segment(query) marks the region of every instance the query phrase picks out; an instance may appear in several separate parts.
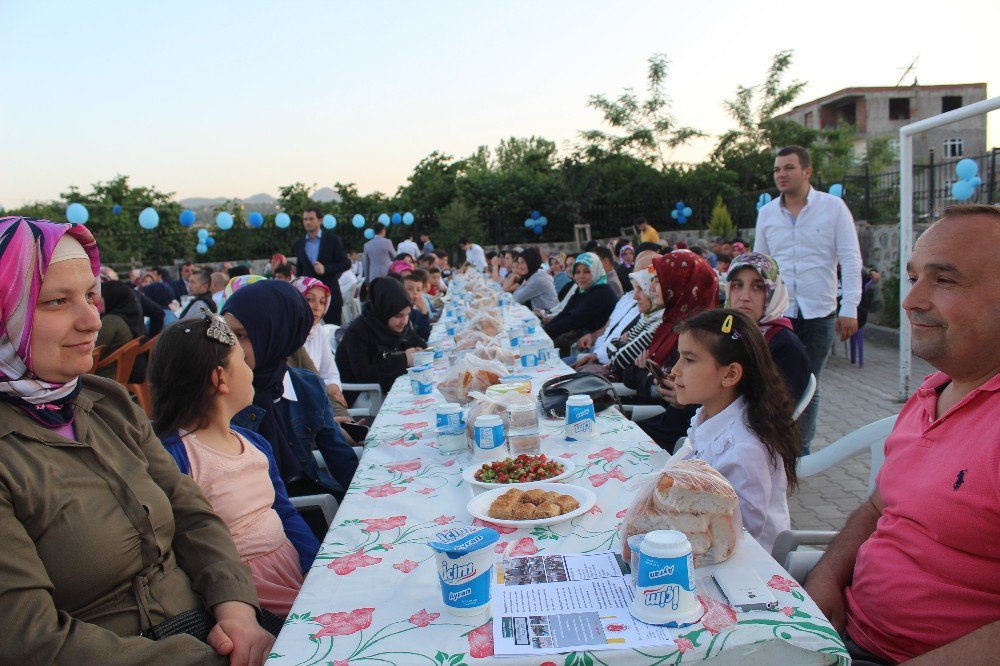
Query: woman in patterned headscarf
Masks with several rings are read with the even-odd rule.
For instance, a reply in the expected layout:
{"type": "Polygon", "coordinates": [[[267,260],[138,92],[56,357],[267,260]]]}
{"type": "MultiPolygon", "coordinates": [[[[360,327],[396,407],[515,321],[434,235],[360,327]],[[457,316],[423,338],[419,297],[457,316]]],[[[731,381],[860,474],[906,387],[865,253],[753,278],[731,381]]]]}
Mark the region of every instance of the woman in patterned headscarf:
{"type": "Polygon", "coordinates": [[[647,366],[647,361],[652,361],[666,376],[675,362],[678,337],[675,327],[700,310],[716,307],[718,299],[718,275],[705,260],[689,250],[675,250],[655,259],[653,265],[660,284],[664,307],[662,321],[654,334],[648,350],[637,358],[634,365],[625,369],[622,374],[625,385],[636,390],[639,395],[658,404],[666,403],[667,408],[664,414],[638,422],[639,426],[663,448],[671,450],[679,438],[685,435],[691,419],[697,406],[682,406],[676,402],[672,383],[668,380],[660,383],[647,366]]]}
{"type": "Polygon", "coordinates": [[[191,479],[182,475],[153,433],[148,419],[118,383],[87,374],[100,322],[99,258],[96,242],[86,227],[18,217],[0,218],[0,449],[0,542],[5,550],[0,562],[0,618],[7,640],[0,641],[0,663],[148,663],[203,664],[234,652],[261,664],[274,640],[256,622],[258,599],[249,573],[240,561],[230,533],[191,479]],[[177,633],[178,624],[200,636],[177,633]]]}
{"type": "Polygon", "coordinates": [[[794,332],[791,322],[783,315],[789,303],[789,293],[779,273],[777,262],[771,257],[761,253],[752,252],[743,254],[734,259],[726,277],[728,284],[728,295],[725,306],[745,313],[760,326],[769,347],[773,359],[785,378],[791,396],[795,399],[802,395],[809,381],[810,367],[804,346],[794,332]]]}
{"type": "Polygon", "coordinates": [[[569,347],[582,335],[598,329],[606,323],[617,301],[613,291],[607,284],[607,278],[601,260],[593,253],[587,252],[579,255],[574,264],[574,279],[578,287],[577,291],[560,313],[543,326],[546,334],[553,339],[564,355],[568,353],[569,347]]]}

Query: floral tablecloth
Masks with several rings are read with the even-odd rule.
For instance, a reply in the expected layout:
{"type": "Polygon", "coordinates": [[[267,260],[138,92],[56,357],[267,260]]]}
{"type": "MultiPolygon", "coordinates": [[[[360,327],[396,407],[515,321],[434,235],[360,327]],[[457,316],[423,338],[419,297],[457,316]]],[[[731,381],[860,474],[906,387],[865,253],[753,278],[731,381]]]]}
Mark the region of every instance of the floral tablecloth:
{"type": "MultiPolygon", "coordinates": [[[[485,615],[472,618],[450,616],[443,606],[432,551],[424,544],[436,530],[472,521],[466,507],[473,494],[460,476],[465,466],[474,464],[469,455],[447,456],[438,453],[433,436],[434,406],[443,400],[440,395],[413,396],[405,376],[395,383],[372,427],[358,471],[269,658],[269,664],[284,666],[368,664],[431,664],[455,666],[493,660],[492,620],[485,615]]],[[[792,578],[747,535],[735,558],[716,566],[755,570],[780,601],[780,612],[740,613],[705,592],[700,597],[707,610],[702,622],[680,632],[676,645],[630,650],[614,650],[494,659],[505,664],[675,664],[699,661],[725,653],[732,657],[780,640],[802,650],[800,663],[850,662],[837,633],[792,578]]],[[[598,502],[589,512],[568,522],[526,530],[489,525],[502,533],[495,552],[518,556],[544,552],[586,552],[620,549],[619,527],[631,500],[630,478],[655,472],[667,457],[636,425],[612,408],[598,416],[600,436],[590,444],[564,442],[561,422],[543,420],[540,428],[544,453],[574,461],[576,468],[571,482],[594,490],[598,502]]],[[[553,366],[530,369],[535,390],[547,379],[569,371],[561,362],[553,366]]],[[[712,571],[699,569],[699,577],[712,571]]]]}

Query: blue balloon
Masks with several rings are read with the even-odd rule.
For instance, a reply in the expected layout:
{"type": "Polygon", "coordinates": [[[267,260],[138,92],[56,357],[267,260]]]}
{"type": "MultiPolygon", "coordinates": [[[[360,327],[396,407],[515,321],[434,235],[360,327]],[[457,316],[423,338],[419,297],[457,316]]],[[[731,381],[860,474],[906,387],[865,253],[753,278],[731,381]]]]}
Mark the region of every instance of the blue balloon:
{"type": "Polygon", "coordinates": [[[676,204],[675,208],[678,212],[683,211],[683,210],[685,206],[684,202],[680,201],[676,204]]]}
{"type": "Polygon", "coordinates": [[[687,218],[691,217],[693,212],[691,208],[686,206],[685,206],[682,211],[683,217],[687,218]]]}
{"type": "Polygon", "coordinates": [[[766,204],[771,202],[772,198],[769,193],[764,193],[760,195],[759,200],[761,207],[766,204]]]}
{"type": "Polygon", "coordinates": [[[251,228],[259,228],[263,225],[264,221],[264,216],[260,213],[255,211],[250,213],[248,219],[248,223],[251,228]]]}
{"type": "Polygon", "coordinates": [[[534,221],[530,218],[527,218],[524,223],[525,228],[531,229],[534,225],[534,221]]]}
{"type": "Polygon", "coordinates": [[[683,214],[679,215],[678,214],[677,220],[679,224],[685,224],[687,220],[686,215],[685,217],[683,214]]]}
{"type": "Polygon", "coordinates": [[[396,212],[392,214],[391,220],[392,224],[396,225],[401,224],[402,220],[402,215],[398,212],[396,212]]]}
{"type": "Polygon", "coordinates": [[[118,204],[114,204],[112,211],[115,216],[116,216],[120,215],[122,211],[122,207],[118,204]]]}
{"type": "Polygon", "coordinates": [[[277,227],[282,229],[287,228],[290,224],[291,220],[289,215],[284,212],[279,212],[275,217],[275,223],[277,227]]]}
{"type": "Polygon", "coordinates": [[[842,184],[837,183],[830,186],[829,190],[829,194],[838,197],[843,197],[844,192],[844,188],[842,184]]]}
{"type": "Polygon", "coordinates": [[[545,216],[541,216],[537,221],[538,225],[542,226],[543,227],[547,226],[548,222],[547,218],[545,216]]]}
{"type": "Polygon", "coordinates": [[[182,211],[179,217],[179,221],[181,225],[186,228],[191,226],[195,222],[196,216],[193,210],[187,209],[182,211]]]}
{"type": "Polygon", "coordinates": [[[227,230],[231,229],[234,223],[233,217],[230,213],[223,211],[218,214],[216,220],[217,227],[222,230],[227,230]]]}
{"type": "Polygon", "coordinates": [[[209,233],[207,229],[202,228],[197,231],[197,238],[202,241],[203,241],[209,237],[209,233]]]}
{"type": "Polygon", "coordinates": [[[533,210],[530,214],[531,219],[535,220],[539,219],[540,215],[540,212],[536,210],[533,210]]]}
{"type": "Polygon", "coordinates": [[[365,226],[365,219],[363,215],[359,214],[355,214],[352,219],[352,224],[355,228],[360,229],[365,226]]]}
{"type": "Polygon", "coordinates": [[[216,242],[214,238],[210,236],[206,239],[205,239],[204,243],[207,247],[211,247],[214,246],[215,242],[216,242]]]}
{"type": "Polygon", "coordinates": [[[959,179],[964,180],[970,180],[977,175],[978,167],[977,163],[974,160],[967,158],[961,160],[956,164],[955,171],[959,179]]]}
{"type": "Polygon", "coordinates": [[[402,217],[402,220],[405,225],[409,226],[414,224],[415,218],[412,212],[405,212],[402,217]]]}
{"type": "Polygon", "coordinates": [[[139,223],[142,228],[148,230],[155,229],[159,223],[159,217],[157,211],[151,207],[147,207],[139,214],[139,223]]]}
{"type": "Polygon", "coordinates": [[[207,252],[208,248],[206,244],[202,243],[198,243],[196,246],[196,252],[199,254],[204,254],[207,252]]]}
{"type": "Polygon", "coordinates": [[[383,213],[378,216],[377,221],[384,225],[390,225],[390,218],[387,213],[383,213]]]}
{"type": "Polygon", "coordinates": [[[337,224],[336,218],[331,214],[325,214],[322,221],[324,228],[329,229],[335,229],[337,224]]]}
{"type": "Polygon", "coordinates": [[[681,213],[676,209],[671,211],[671,217],[674,219],[678,219],[681,213]]]}
{"type": "Polygon", "coordinates": [[[976,176],[969,181],[973,186],[974,187],[978,187],[982,185],[982,180],[980,177],[976,176]]]}
{"type": "Polygon", "coordinates": [[[83,204],[77,203],[70,203],[66,211],[67,219],[70,223],[77,224],[85,224],[89,218],[89,212],[83,204]]]}
{"type": "Polygon", "coordinates": [[[374,234],[374,229],[368,228],[369,229],[365,229],[364,234],[363,234],[366,239],[370,240],[374,238],[375,232],[374,234]]]}
{"type": "Polygon", "coordinates": [[[539,234],[543,233],[544,229],[543,226],[536,224],[533,229],[535,234],[539,234]]]}
{"type": "Polygon", "coordinates": [[[966,201],[972,197],[975,189],[970,180],[960,180],[955,182],[951,189],[952,197],[959,201],[966,201]]]}

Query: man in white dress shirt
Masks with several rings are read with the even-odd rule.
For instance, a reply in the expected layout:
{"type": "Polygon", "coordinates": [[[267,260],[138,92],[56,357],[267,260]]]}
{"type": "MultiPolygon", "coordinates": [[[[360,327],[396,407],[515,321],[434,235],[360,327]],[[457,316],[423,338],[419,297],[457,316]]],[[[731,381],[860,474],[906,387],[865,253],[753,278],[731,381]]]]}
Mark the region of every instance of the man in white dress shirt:
{"type": "Polygon", "coordinates": [[[459,242],[460,248],[466,253],[466,261],[476,268],[481,273],[487,269],[487,262],[484,250],[480,245],[471,242],[467,237],[462,237],[459,242]]]}
{"type": "Polygon", "coordinates": [[[397,254],[409,254],[415,263],[421,253],[419,247],[414,241],[414,235],[412,230],[407,230],[405,236],[405,240],[399,243],[397,247],[397,254]]]}
{"type": "MultiPolygon", "coordinates": [[[[774,179],[781,195],[759,210],[755,234],[754,251],[770,255],[776,260],[790,295],[790,304],[785,314],[792,320],[796,333],[806,348],[812,372],[818,380],[829,354],[835,332],[844,341],[858,331],[857,309],[862,295],[861,275],[862,262],[857,234],[851,212],[840,198],[814,189],[810,185],[812,170],[809,152],[798,146],[789,146],[780,150],[775,158],[774,179]],[[841,268],[843,291],[839,312],[837,308],[837,265],[841,268]]],[[[805,454],[814,435],[819,401],[819,389],[799,421],[805,454]]]]}

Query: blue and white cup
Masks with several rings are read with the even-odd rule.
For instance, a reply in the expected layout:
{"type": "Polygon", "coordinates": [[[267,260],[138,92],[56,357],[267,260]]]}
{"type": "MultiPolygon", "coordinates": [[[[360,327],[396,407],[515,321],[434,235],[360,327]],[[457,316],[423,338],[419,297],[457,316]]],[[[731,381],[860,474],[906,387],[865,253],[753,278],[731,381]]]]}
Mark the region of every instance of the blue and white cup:
{"type": "Polygon", "coordinates": [[[532,319],[526,319],[523,321],[524,331],[526,335],[534,335],[537,331],[537,323],[535,319],[531,318],[532,319]]]}
{"type": "Polygon", "coordinates": [[[597,434],[596,413],[592,399],[587,395],[570,395],[566,403],[566,418],[565,437],[567,441],[590,441],[596,438],[597,434]]]}
{"type": "Polygon", "coordinates": [[[519,346],[524,336],[524,328],[521,326],[515,326],[510,329],[509,333],[510,345],[513,348],[519,346]]]}
{"type": "Polygon", "coordinates": [[[633,617],[645,623],[670,627],[685,627],[700,620],[704,612],[701,604],[698,600],[694,576],[694,568],[691,545],[686,536],[681,532],[673,530],[657,530],[647,533],[639,546],[638,567],[635,595],[630,611],[633,617]]]}
{"type": "Polygon", "coordinates": [[[482,414],[476,418],[473,428],[473,440],[475,458],[483,460],[490,460],[503,458],[506,452],[506,440],[503,421],[499,415],[493,414],[482,414]]]}
{"type": "Polygon", "coordinates": [[[537,346],[527,344],[519,345],[520,357],[520,365],[525,368],[529,368],[536,367],[539,363],[539,350],[537,346]]]}
{"type": "Polygon", "coordinates": [[[435,357],[435,353],[432,349],[431,351],[423,351],[413,352],[414,367],[426,365],[433,365],[435,357]]]}
{"type": "Polygon", "coordinates": [[[463,526],[436,533],[427,544],[435,551],[436,564],[444,605],[450,614],[461,616],[477,615],[488,610],[490,606],[494,559],[493,552],[494,545],[499,539],[499,533],[491,528],[468,526],[463,526]]]}
{"type": "Polygon", "coordinates": [[[549,347],[540,349],[540,361],[546,364],[553,363],[559,360],[560,358],[558,349],[553,347],[549,347]]]}
{"type": "Polygon", "coordinates": [[[414,395],[428,395],[432,393],[433,389],[433,367],[430,365],[422,365],[409,368],[408,373],[411,385],[411,390],[414,395]]]}

